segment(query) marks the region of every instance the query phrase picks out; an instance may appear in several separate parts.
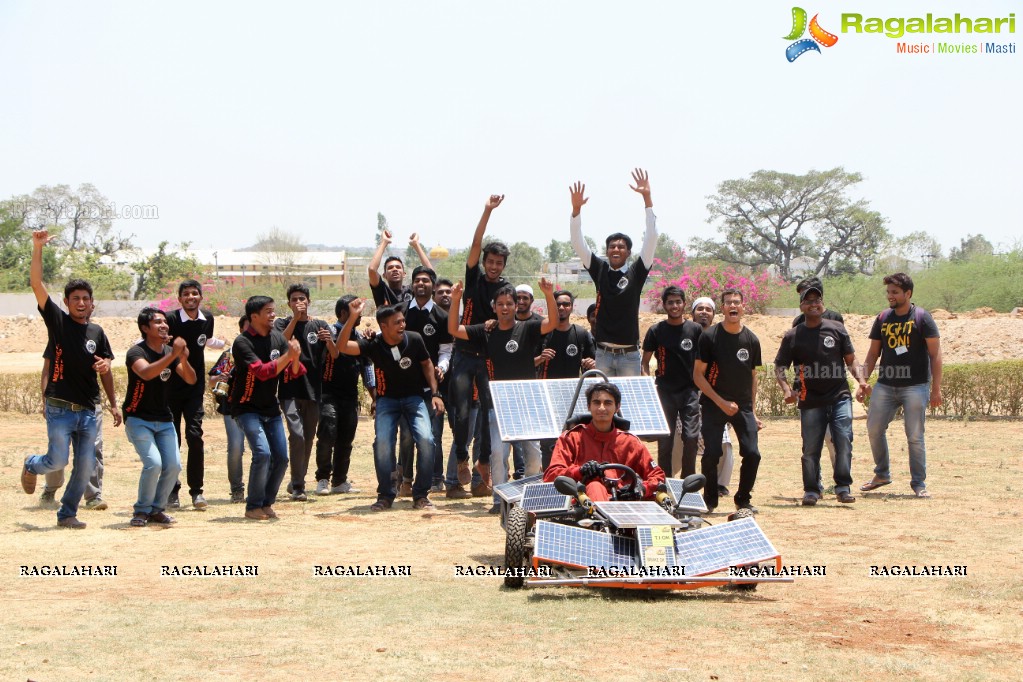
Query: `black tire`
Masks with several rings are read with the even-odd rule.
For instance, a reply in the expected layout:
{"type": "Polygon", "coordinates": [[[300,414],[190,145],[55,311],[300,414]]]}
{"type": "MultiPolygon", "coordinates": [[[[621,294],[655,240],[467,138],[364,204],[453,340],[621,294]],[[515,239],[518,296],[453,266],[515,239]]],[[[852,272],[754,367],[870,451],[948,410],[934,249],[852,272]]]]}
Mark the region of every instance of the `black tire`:
{"type": "MultiPolygon", "coordinates": [[[[506,522],[505,566],[507,570],[520,569],[526,566],[527,552],[526,538],[528,521],[527,513],[520,506],[513,506],[509,511],[506,522]]],[[[521,588],[525,582],[522,575],[504,575],[504,585],[511,588],[521,588]]]]}

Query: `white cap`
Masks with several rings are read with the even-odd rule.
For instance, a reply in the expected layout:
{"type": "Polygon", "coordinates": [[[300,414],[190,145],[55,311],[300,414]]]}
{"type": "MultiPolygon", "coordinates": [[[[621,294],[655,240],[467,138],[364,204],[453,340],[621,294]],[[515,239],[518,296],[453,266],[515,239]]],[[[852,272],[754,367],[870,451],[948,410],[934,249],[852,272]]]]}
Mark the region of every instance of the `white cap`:
{"type": "Polygon", "coordinates": [[[515,289],[515,293],[521,293],[523,292],[527,294],[532,298],[534,297],[533,289],[529,285],[523,284],[519,284],[515,289]]]}
{"type": "Polygon", "coordinates": [[[691,310],[695,311],[696,307],[702,304],[709,305],[716,313],[716,307],[715,303],[712,298],[706,297],[700,297],[693,301],[691,310]]]}

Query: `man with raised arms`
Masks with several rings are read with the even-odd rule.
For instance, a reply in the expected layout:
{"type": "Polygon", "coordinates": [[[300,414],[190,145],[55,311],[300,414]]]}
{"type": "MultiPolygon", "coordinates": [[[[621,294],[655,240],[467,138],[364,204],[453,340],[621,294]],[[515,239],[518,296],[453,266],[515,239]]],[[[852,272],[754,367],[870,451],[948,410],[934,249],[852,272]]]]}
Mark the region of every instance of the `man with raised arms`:
{"type": "MultiPolygon", "coordinates": [[[[394,305],[412,300],[413,294],[410,286],[404,284],[405,269],[401,258],[394,256],[387,257],[384,261],[384,274],[382,279],[378,271],[385,252],[392,242],[392,236],[390,232],[385,230],[382,235],[380,244],[370,261],[367,267],[369,282],[374,301],[377,306],[394,305]]],[[[432,269],[432,263],[419,241],[417,233],[413,233],[409,239],[409,243],[417,253],[423,266],[432,269]]]]}

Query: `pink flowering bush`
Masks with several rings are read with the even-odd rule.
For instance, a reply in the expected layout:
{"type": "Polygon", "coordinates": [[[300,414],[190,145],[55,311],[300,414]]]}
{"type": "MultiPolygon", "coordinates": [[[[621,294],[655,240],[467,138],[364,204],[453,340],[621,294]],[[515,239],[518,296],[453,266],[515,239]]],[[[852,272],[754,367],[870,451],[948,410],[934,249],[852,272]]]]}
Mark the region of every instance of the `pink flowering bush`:
{"type": "Polygon", "coordinates": [[[703,296],[711,297],[720,307],[720,293],[726,289],[737,289],[743,293],[746,311],[752,313],[762,313],[777,290],[785,285],[783,280],[764,271],[759,273],[744,272],[736,267],[713,264],[688,265],[684,250],[676,250],[670,260],[654,259],[649,276],[652,285],[643,296],[656,309],[660,310],[660,296],[666,287],[672,285],[680,287],[685,293],[687,303],[703,296]]]}

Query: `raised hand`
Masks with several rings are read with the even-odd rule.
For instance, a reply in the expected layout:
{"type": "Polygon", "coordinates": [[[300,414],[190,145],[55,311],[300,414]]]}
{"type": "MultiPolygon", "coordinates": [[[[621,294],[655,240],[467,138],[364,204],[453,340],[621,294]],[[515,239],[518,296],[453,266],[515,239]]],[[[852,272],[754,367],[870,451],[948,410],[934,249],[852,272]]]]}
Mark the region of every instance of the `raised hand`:
{"type": "Polygon", "coordinates": [[[636,168],[632,173],[633,180],[637,184],[629,186],[632,190],[646,196],[650,196],[650,189],[648,173],[642,169],[636,168]]]}
{"type": "Polygon", "coordinates": [[[41,229],[39,230],[33,230],[32,236],[33,244],[39,246],[44,246],[57,237],[55,235],[51,236],[46,229],[41,229]]]}
{"type": "Polygon", "coordinates": [[[365,308],[366,304],[365,299],[356,299],[350,303],[349,310],[349,318],[353,320],[361,316],[365,308]]]}
{"type": "Polygon", "coordinates": [[[409,238],[409,244],[414,247],[419,244],[419,237],[417,232],[413,232],[409,238]]]}
{"type": "Polygon", "coordinates": [[[554,288],[554,284],[549,280],[545,277],[541,277],[539,281],[539,286],[541,290],[546,294],[553,294],[554,288]]]}
{"type": "Polygon", "coordinates": [[[588,202],[588,198],[584,197],[585,189],[585,185],[578,181],[570,186],[570,191],[572,207],[572,217],[576,216],[580,213],[582,206],[588,202]]]}
{"type": "Polygon", "coordinates": [[[386,246],[391,244],[393,240],[391,233],[387,230],[384,230],[381,239],[381,243],[386,246]]]}
{"type": "Polygon", "coordinates": [[[496,208],[502,203],[505,197],[502,193],[502,195],[492,194],[489,199],[485,205],[485,210],[491,211],[496,208]]]}
{"type": "Polygon", "coordinates": [[[452,298],[455,299],[457,298],[460,299],[462,295],[464,289],[462,281],[457,281],[452,287],[452,298]]]}

